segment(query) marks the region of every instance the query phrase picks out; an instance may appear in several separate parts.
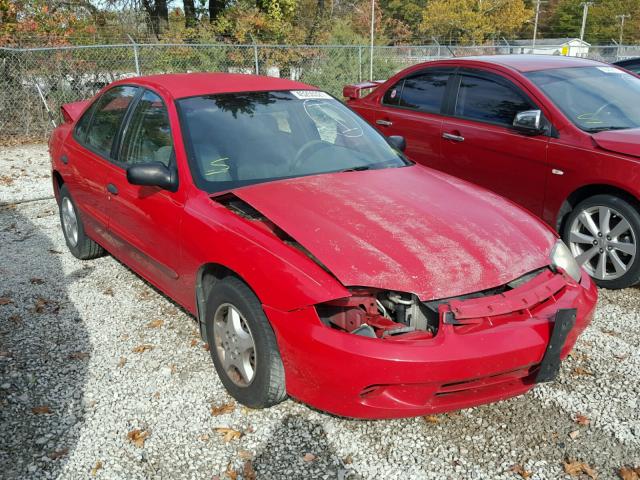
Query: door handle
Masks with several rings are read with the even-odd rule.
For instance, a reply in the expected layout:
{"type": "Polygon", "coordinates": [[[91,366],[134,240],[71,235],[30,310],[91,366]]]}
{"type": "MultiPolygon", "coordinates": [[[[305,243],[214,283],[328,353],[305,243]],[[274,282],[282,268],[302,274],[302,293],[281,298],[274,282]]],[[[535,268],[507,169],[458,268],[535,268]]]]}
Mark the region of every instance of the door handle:
{"type": "Polygon", "coordinates": [[[112,194],[115,195],[119,194],[118,193],[118,190],[116,186],[114,184],[110,183],[107,186],[107,191],[112,194]]]}
{"type": "Polygon", "coordinates": [[[388,120],[378,119],[380,120],[376,120],[376,124],[380,125],[381,126],[392,126],[393,124],[393,122],[388,120]]]}
{"type": "Polygon", "coordinates": [[[445,139],[457,142],[462,142],[465,140],[463,136],[453,134],[449,133],[443,133],[442,136],[445,139]]]}

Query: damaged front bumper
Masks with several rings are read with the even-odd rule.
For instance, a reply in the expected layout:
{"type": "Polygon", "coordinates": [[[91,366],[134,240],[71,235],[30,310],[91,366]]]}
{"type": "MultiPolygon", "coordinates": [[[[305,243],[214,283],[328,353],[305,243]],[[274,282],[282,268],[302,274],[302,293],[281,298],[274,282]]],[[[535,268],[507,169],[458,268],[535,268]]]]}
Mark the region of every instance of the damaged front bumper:
{"type": "Polygon", "coordinates": [[[580,334],[591,321],[597,298],[596,287],[586,274],[579,284],[567,280],[558,272],[544,282],[532,282],[512,290],[511,300],[524,302],[521,309],[505,313],[504,295],[463,300],[440,305],[441,325],[433,338],[416,340],[396,338],[392,341],[355,335],[329,328],[321,322],[314,308],[310,307],[291,312],[284,312],[265,306],[265,311],[275,331],[285,368],[287,391],[293,397],[319,409],[342,416],[364,418],[385,418],[406,417],[445,412],[506,399],[527,392],[538,381],[547,381],[557,366],[547,360],[541,373],[541,364],[551,344],[560,351],[552,353],[556,364],[569,353],[580,334]],[[561,342],[552,340],[556,315],[563,309],[575,314],[575,324],[565,331],[561,342]],[[445,321],[452,308],[459,308],[458,321],[445,321]],[[559,278],[564,278],[560,289],[545,287],[557,284],[559,278]],[[499,307],[498,316],[485,313],[499,307]]]}

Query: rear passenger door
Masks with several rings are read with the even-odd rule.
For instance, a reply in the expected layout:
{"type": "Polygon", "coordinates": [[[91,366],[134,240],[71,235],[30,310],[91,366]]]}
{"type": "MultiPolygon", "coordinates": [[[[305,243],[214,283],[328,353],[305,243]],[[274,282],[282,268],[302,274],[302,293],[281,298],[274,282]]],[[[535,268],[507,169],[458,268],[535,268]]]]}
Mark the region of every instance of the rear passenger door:
{"type": "Polygon", "coordinates": [[[419,163],[436,168],[441,168],[441,160],[440,141],[443,118],[441,114],[449,83],[455,69],[450,68],[434,67],[414,72],[399,81],[385,92],[376,115],[375,125],[385,136],[396,135],[403,135],[407,142],[406,154],[410,158],[419,163]]]}
{"type": "Polygon", "coordinates": [[[512,124],[517,112],[540,109],[521,88],[508,79],[495,73],[478,69],[461,69],[457,73],[452,98],[447,107],[447,117],[442,126],[442,170],[487,188],[520,204],[537,215],[542,215],[545,188],[546,154],[549,137],[545,135],[531,136],[515,131],[512,124]]]}

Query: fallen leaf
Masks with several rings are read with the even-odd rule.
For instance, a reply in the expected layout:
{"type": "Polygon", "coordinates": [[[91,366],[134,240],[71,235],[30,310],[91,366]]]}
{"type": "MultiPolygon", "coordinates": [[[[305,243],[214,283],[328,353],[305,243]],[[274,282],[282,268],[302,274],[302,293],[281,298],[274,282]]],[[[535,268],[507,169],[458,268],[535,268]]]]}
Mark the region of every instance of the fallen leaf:
{"type": "Polygon", "coordinates": [[[51,414],[52,412],[49,406],[45,405],[41,406],[31,408],[33,414],[51,414]]]}
{"type": "Polygon", "coordinates": [[[127,434],[128,439],[135,445],[139,448],[142,448],[144,445],[144,443],[149,436],[149,434],[146,430],[134,429],[127,434]]]}
{"type": "Polygon", "coordinates": [[[576,430],[571,432],[567,435],[573,440],[574,440],[579,436],[580,432],[579,430],[576,430]]]}
{"type": "Polygon", "coordinates": [[[203,346],[203,347],[206,351],[210,351],[210,348],[208,343],[205,343],[203,346]]]}
{"type": "Polygon", "coordinates": [[[38,297],[35,302],[34,305],[33,311],[36,313],[43,313],[45,309],[45,307],[53,303],[49,300],[43,297],[38,297]]]}
{"type": "Polygon", "coordinates": [[[244,464],[243,469],[243,480],[256,480],[257,476],[252,464],[250,460],[246,460],[244,464]]]}
{"type": "Polygon", "coordinates": [[[13,302],[10,298],[6,297],[0,297],[0,305],[7,305],[13,303],[13,302]]]}
{"type": "Polygon", "coordinates": [[[70,354],[69,354],[67,358],[71,360],[81,360],[89,357],[90,355],[89,353],[85,352],[81,352],[77,351],[79,352],[74,352],[70,354]]]}
{"type": "Polygon", "coordinates": [[[103,294],[114,297],[114,292],[112,288],[110,286],[103,291],[103,294]]]}
{"type": "Polygon", "coordinates": [[[618,360],[626,360],[629,356],[629,354],[615,354],[612,356],[618,360]]]}
{"type": "Polygon", "coordinates": [[[147,324],[147,327],[150,328],[157,328],[161,327],[164,323],[165,322],[161,319],[155,319],[147,324]]]}
{"type": "Polygon", "coordinates": [[[36,285],[40,285],[45,283],[45,281],[43,279],[35,277],[34,277],[30,279],[30,283],[36,285]]]}
{"type": "Polygon", "coordinates": [[[1,177],[0,175],[0,184],[4,186],[9,186],[13,184],[14,183],[14,179],[10,176],[6,175],[2,175],[1,177]]]}
{"type": "Polygon", "coordinates": [[[570,459],[564,461],[563,465],[565,473],[571,476],[578,476],[582,474],[588,475],[591,479],[595,480],[597,478],[597,474],[593,468],[586,463],[570,459]]]}
{"type": "Polygon", "coordinates": [[[242,433],[239,431],[226,427],[219,427],[214,429],[223,436],[223,440],[225,443],[229,443],[231,441],[235,439],[239,439],[241,437],[242,433]]]}
{"type": "Polygon", "coordinates": [[[120,368],[124,367],[127,361],[127,358],[123,356],[121,356],[118,363],[118,367],[120,368]]]}
{"type": "Polygon", "coordinates": [[[132,349],[132,352],[137,353],[142,353],[146,351],[151,350],[154,348],[153,345],[146,344],[142,344],[137,346],[132,349]]]}
{"type": "Polygon", "coordinates": [[[526,470],[523,466],[519,464],[516,464],[511,467],[510,471],[521,476],[522,478],[527,479],[531,477],[532,473],[532,472],[526,470]]]}
{"type": "Polygon", "coordinates": [[[244,450],[239,450],[238,453],[238,457],[244,460],[248,460],[252,459],[253,455],[250,451],[244,450]]]}
{"type": "Polygon", "coordinates": [[[315,460],[317,456],[312,453],[306,453],[303,457],[303,461],[307,462],[311,462],[315,460]]]}
{"type": "Polygon", "coordinates": [[[0,351],[0,357],[7,358],[13,357],[13,353],[9,351],[0,351]]]}
{"type": "Polygon", "coordinates": [[[590,424],[590,419],[587,417],[581,414],[577,414],[575,418],[575,422],[581,425],[583,425],[585,426],[590,424]]]}
{"type": "Polygon", "coordinates": [[[613,336],[617,337],[621,335],[620,334],[614,330],[602,329],[601,331],[605,334],[612,336],[613,336]]]}
{"type": "Polygon", "coordinates": [[[16,314],[9,316],[9,320],[15,323],[18,323],[22,321],[22,317],[20,315],[16,314]]]}
{"type": "Polygon", "coordinates": [[[190,343],[190,346],[193,347],[197,346],[199,342],[198,341],[197,339],[192,339],[190,343]]]}
{"type": "Polygon", "coordinates": [[[96,476],[98,471],[103,467],[103,464],[99,459],[91,470],[91,474],[94,478],[96,476]]]}
{"type": "Polygon", "coordinates": [[[592,376],[593,374],[593,373],[587,370],[582,367],[575,367],[573,370],[574,373],[578,375],[587,375],[592,376]]]}
{"type": "Polygon", "coordinates": [[[235,405],[233,402],[229,402],[221,405],[212,405],[210,410],[212,416],[217,416],[233,412],[235,409],[235,405]]]}
{"type": "Polygon", "coordinates": [[[423,416],[423,418],[427,423],[436,424],[440,422],[440,420],[438,416],[434,415],[425,415],[427,416],[423,416]]]}
{"type": "Polygon", "coordinates": [[[202,434],[197,438],[201,441],[208,441],[210,438],[211,437],[207,434],[202,434]]]}
{"type": "Polygon", "coordinates": [[[225,472],[225,475],[232,480],[236,480],[238,475],[238,474],[233,468],[231,464],[228,464],[227,468],[225,472]]]}
{"type": "Polygon", "coordinates": [[[622,480],[640,480],[640,467],[625,467],[620,468],[618,472],[619,476],[622,480]]]}
{"type": "Polygon", "coordinates": [[[68,455],[69,451],[69,449],[67,448],[63,448],[63,449],[48,453],[48,457],[52,460],[56,460],[63,457],[68,455]]]}
{"type": "Polygon", "coordinates": [[[62,252],[54,249],[49,249],[49,252],[52,254],[58,254],[58,255],[62,254],[62,252]]]}

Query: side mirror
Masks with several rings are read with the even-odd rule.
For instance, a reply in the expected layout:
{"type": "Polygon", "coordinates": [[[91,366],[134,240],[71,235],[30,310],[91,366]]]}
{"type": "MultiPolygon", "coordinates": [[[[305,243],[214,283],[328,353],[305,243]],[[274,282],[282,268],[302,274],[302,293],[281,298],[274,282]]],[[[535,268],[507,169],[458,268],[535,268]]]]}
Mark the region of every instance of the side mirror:
{"type": "Polygon", "coordinates": [[[404,152],[406,148],[406,141],[404,137],[402,136],[397,135],[394,135],[387,137],[387,140],[390,145],[396,149],[402,152],[404,152]]]}
{"type": "Polygon", "coordinates": [[[518,112],[514,118],[513,125],[515,129],[523,133],[531,135],[540,135],[543,131],[543,121],[542,112],[539,110],[528,110],[526,111],[518,112]]]}
{"type": "Polygon", "coordinates": [[[127,168],[127,178],[128,182],[134,185],[147,186],[153,186],[172,191],[177,191],[178,183],[177,173],[160,162],[150,162],[147,163],[132,165],[127,168]]]}

